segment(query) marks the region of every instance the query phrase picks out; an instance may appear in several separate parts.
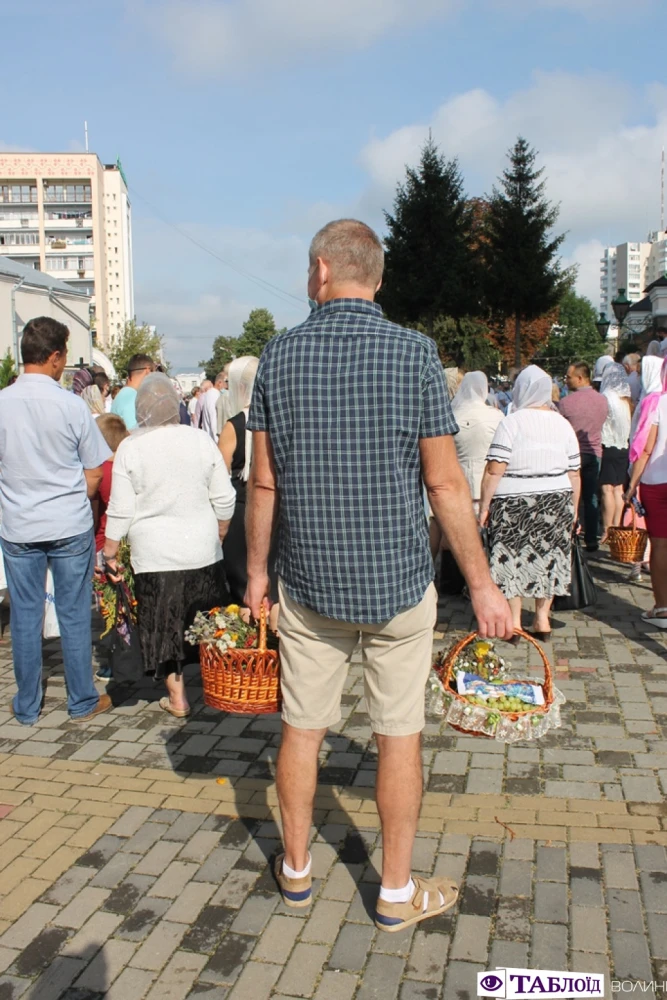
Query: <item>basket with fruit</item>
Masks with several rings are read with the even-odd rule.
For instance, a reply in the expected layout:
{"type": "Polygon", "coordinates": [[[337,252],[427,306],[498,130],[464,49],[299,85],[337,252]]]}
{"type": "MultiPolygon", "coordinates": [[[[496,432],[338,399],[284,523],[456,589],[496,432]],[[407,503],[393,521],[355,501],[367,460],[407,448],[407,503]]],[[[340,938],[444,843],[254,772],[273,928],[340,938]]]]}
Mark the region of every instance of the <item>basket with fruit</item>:
{"type": "Polygon", "coordinates": [[[532,680],[510,679],[510,667],[496,651],[492,641],[480,639],[476,633],[471,633],[437,658],[431,674],[431,695],[429,705],[431,711],[444,716],[453,728],[470,735],[486,736],[504,742],[536,739],[551,729],[561,726],[560,707],[565,702],[564,695],[553,686],[552,669],[542,647],[527,633],[517,630],[518,635],[530,642],[540,653],[544,669],[544,681],[536,683],[532,680]]]}

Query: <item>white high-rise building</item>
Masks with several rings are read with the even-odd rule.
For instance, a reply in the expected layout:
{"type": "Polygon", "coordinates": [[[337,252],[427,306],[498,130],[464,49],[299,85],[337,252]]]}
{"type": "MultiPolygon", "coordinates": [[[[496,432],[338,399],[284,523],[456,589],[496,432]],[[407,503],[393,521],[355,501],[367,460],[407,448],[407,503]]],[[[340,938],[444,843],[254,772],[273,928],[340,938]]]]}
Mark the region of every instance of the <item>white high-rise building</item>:
{"type": "Polygon", "coordinates": [[[606,248],[601,259],[600,300],[600,311],[606,315],[613,325],[615,323],[612,302],[622,288],[633,304],[643,299],[646,287],[664,273],[667,260],[667,232],[651,232],[646,242],[636,243],[626,243],[613,247],[606,248]]]}
{"type": "Polygon", "coordinates": [[[104,166],[94,153],[53,154],[0,153],[0,254],[66,282],[92,296],[91,321],[96,344],[103,349],[109,346],[134,314],[131,210],[126,182],[120,162],[104,166]]]}

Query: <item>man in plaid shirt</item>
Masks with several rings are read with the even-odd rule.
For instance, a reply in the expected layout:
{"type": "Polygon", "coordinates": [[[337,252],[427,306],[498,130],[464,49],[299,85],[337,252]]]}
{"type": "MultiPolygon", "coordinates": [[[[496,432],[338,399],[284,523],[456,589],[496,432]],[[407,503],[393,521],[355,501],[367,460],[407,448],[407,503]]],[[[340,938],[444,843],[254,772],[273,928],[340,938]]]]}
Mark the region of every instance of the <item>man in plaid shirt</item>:
{"type": "Polygon", "coordinates": [[[490,578],[465,478],[457,462],[453,436],[457,432],[435,344],[429,337],[387,322],[373,300],[383,277],[383,250],[377,235],[361,221],[341,220],[325,226],[311,243],[307,293],[318,304],[304,324],[270,340],[261,357],[247,426],[253,431],[253,460],[247,504],[248,570],[246,602],[256,616],[269,591],[267,564],[272,533],[279,524],[278,557],[283,718],[283,736],[276,773],[286,852],[276,860],[276,875],[287,905],[308,906],[312,893],[308,847],[320,747],[328,728],[341,721],[340,698],[352,653],[361,639],[366,701],[379,755],[376,794],[383,835],[382,883],[375,921],[382,930],[396,931],[445,910],[457,900],[457,888],[450,880],[411,878],[411,856],[422,797],[421,731],[424,725],[424,690],[430,667],[437,605],[422,488],[424,482],[433,512],[465,574],[481,636],[509,638],[513,633],[509,606],[490,578]]]}

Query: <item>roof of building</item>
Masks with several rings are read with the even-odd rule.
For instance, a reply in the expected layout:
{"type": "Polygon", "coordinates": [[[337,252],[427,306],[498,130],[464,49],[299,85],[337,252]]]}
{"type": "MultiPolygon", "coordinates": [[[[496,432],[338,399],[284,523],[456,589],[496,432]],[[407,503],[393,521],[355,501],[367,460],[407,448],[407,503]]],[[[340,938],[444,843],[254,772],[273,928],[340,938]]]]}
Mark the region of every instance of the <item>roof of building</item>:
{"type": "Polygon", "coordinates": [[[23,278],[25,285],[41,288],[81,298],[90,298],[87,293],[31,267],[19,263],[5,256],[0,256],[0,275],[10,276],[18,280],[23,278]]]}
{"type": "Polygon", "coordinates": [[[657,287],[667,287],[667,273],[649,285],[644,291],[647,293],[653,289],[657,287]]]}
{"type": "Polygon", "coordinates": [[[649,296],[646,297],[632,304],[628,312],[652,312],[652,306],[651,301],[649,296]]]}

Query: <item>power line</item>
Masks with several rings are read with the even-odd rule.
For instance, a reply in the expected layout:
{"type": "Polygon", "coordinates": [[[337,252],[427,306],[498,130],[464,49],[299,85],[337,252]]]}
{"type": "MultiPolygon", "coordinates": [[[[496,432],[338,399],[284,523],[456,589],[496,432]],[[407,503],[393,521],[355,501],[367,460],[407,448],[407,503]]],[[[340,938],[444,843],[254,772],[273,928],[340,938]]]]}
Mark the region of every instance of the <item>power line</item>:
{"type": "Polygon", "coordinates": [[[224,265],[255,284],[263,290],[274,294],[287,304],[294,308],[294,302],[298,303],[303,308],[307,307],[304,300],[274,285],[266,280],[239,267],[221,256],[174,223],[169,220],[150,202],[133,187],[129,188],[133,196],[137,197],[151,209],[162,223],[173,229],[200,249],[224,265]]]}

